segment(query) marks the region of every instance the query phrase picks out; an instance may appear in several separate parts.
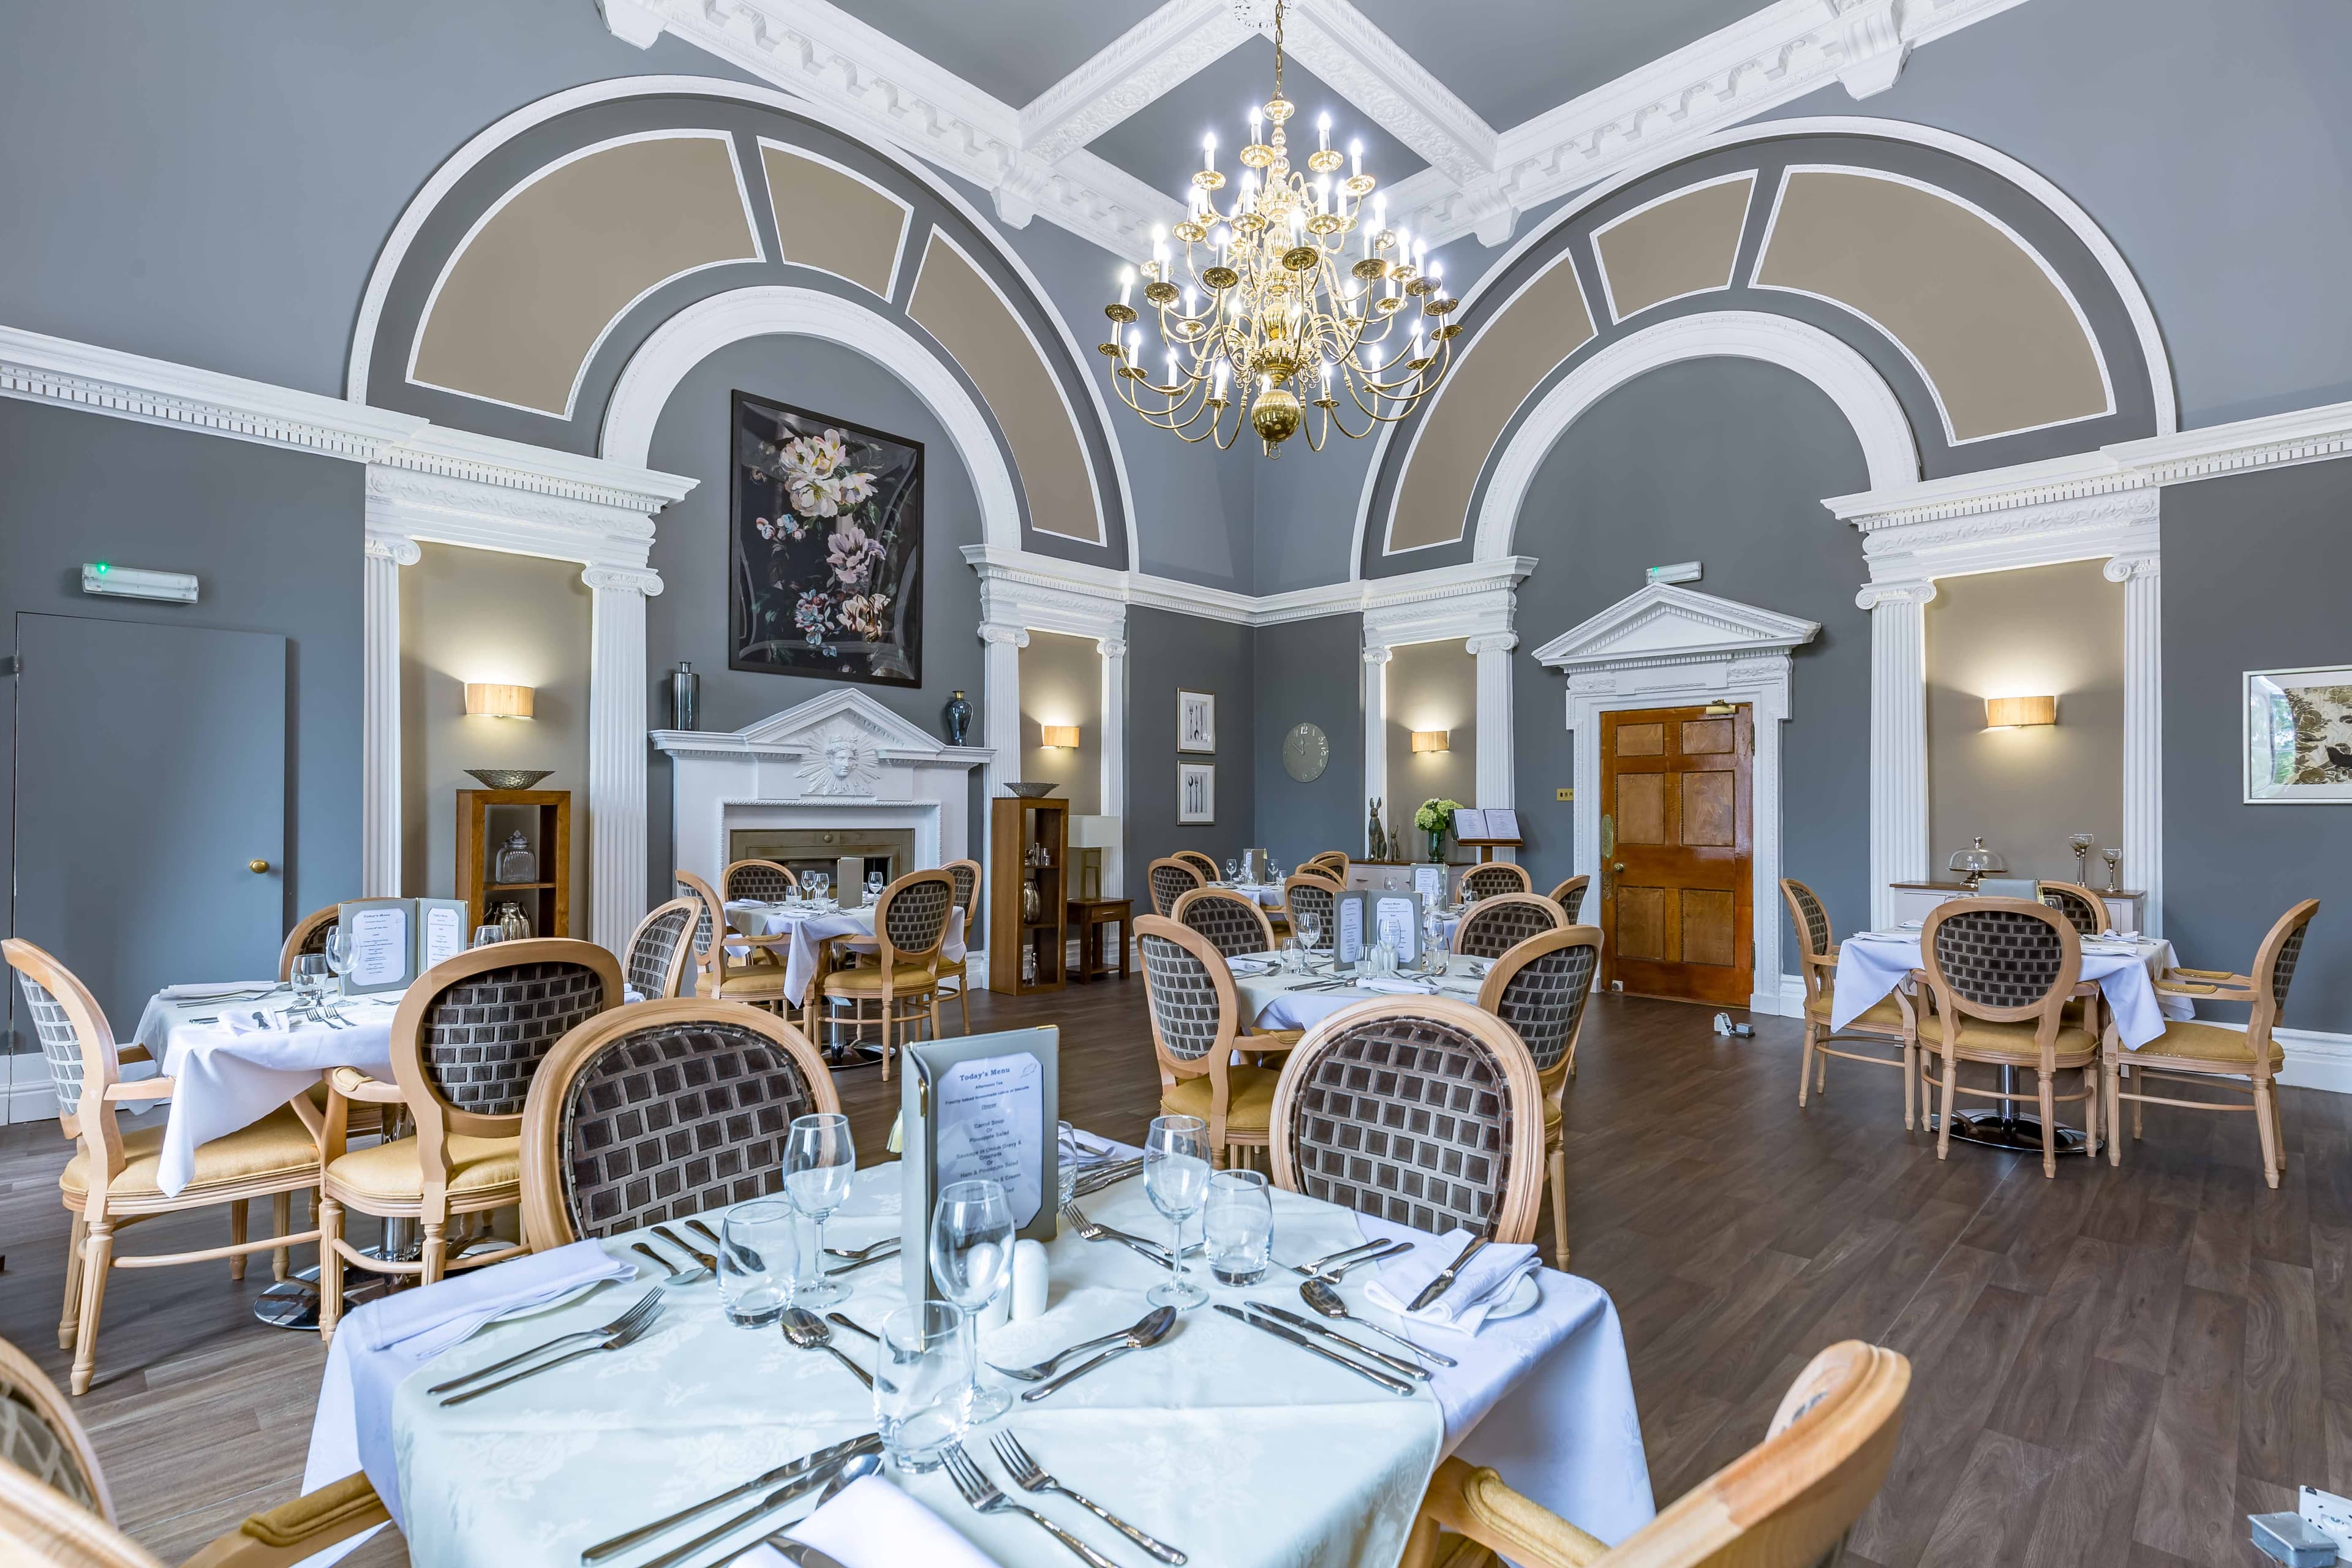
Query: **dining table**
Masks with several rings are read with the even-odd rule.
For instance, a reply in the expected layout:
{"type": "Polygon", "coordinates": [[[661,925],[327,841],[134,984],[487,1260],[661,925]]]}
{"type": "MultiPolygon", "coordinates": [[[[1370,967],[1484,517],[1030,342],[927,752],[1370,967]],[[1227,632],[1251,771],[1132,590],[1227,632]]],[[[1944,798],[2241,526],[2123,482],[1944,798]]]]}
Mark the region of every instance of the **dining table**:
{"type": "Polygon", "coordinates": [[[1270,952],[1236,955],[1227,960],[1248,1022],[1259,1032],[1307,1029],[1347,1006],[1384,996],[1418,994],[1442,996],[1475,1004],[1492,960],[1447,953],[1443,973],[1431,974],[1410,971],[1381,977],[1337,970],[1329,952],[1309,955],[1307,968],[1295,972],[1284,967],[1284,954],[1270,952]]]}
{"type": "MultiPolygon", "coordinates": [[[[1639,1530],[1655,1511],[1622,1329],[1613,1302],[1591,1280],[1540,1268],[1521,1310],[1488,1316],[1475,1335],[1402,1321],[1366,1296],[1373,1267],[1350,1274],[1337,1287],[1349,1310],[1373,1324],[1409,1331],[1455,1361],[1402,1397],[1212,1308],[1254,1300],[1304,1312],[1294,1264],[1391,1235],[1434,1253],[1439,1238],[1278,1189],[1273,1194],[1275,1268],[1255,1285],[1225,1286],[1192,1266],[1211,1298],[1154,1347],[1121,1357],[966,1435],[964,1448],[1006,1495],[1035,1508],[1119,1563],[1150,1564],[1139,1550],[1066,1500],[1016,1489],[987,1439],[1008,1429],[1053,1476],[1209,1568],[1349,1568],[1396,1562],[1431,1473],[1446,1455],[1496,1468],[1519,1489],[1609,1542],[1639,1530]]],[[[642,1264],[638,1276],[498,1322],[427,1361],[370,1374],[355,1335],[338,1335],[327,1377],[360,1397],[322,1398],[311,1449],[315,1471],[361,1462],[405,1534],[409,1560],[422,1568],[579,1568],[583,1550],[815,1450],[876,1430],[872,1394],[830,1353],[795,1347],[778,1329],[731,1326],[712,1280],[677,1282],[642,1264]],[[454,1406],[429,1389],[565,1332],[605,1323],[657,1284],[666,1289],[657,1318],[643,1337],[454,1406]]],[[[1051,1286],[1041,1315],[982,1331],[982,1362],[1017,1367],[1137,1321],[1166,1266],[1116,1242],[1089,1243],[1065,1226],[1045,1248],[1051,1286]]],[[[974,1511],[942,1471],[904,1474],[892,1465],[887,1479],[1002,1568],[1065,1568],[1071,1553],[1027,1520],[974,1511]]],[[[900,1172],[888,1162],[862,1170],[824,1237],[845,1252],[900,1233],[900,1172]]],[[[1164,1241],[1168,1228],[1135,1176],[1079,1200],[1089,1219],[1164,1241]]],[[[845,1274],[851,1295],[834,1310],[869,1331],[904,1300],[900,1262],[845,1274]]],[[[751,1520],[693,1556],[688,1566],[778,1561],[747,1547],[794,1520],[792,1509],[751,1520]]],[[[680,1528],[605,1560],[604,1568],[639,1568],[690,1534],[680,1528]]],[[[874,1347],[854,1331],[835,1329],[835,1342],[870,1371],[874,1347]]],[[[628,1232],[598,1242],[615,1259],[636,1264],[628,1232]]]]}
{"type": "MultiPolygon", "coordinates": [[[[875,937],[876,905],[842,906],[835,900],[729,900],[722,905],[729,928],[746,936],[772,937],[790,934],[784,984],[786,1000],[796,1008],[803,1005],[811,984],[820,974],[822,944],[830,940],[844,940],[854,948],[861,939],[870,948],[875,937]]],[[[945,960],[960,963],[967,954],[963,937],[965,919],[961,906],[951,907],[940,953],[945,960]]],[[[734,956],[748,956],[748,944],[730,947],[734,956]]]]}
{"type": "MultiPolygon", "coordinates": [[[[2191,1020],[2195,1011],[2187,997],[2157,992],[2155,979],[2176,963],[2169,942],[2141,937],[2083,938],[2081,980],[2098,986],[2120,1040],[2127,1049],[2140,1049],[2162,1034],[2167,1020],[2191,1020]]],[[[1831,1028],[1841,1030],[1923,970],[1922,933],[1918,925],[1853,932],[1840,946],[1832,1001],[1831,1028]]]]}

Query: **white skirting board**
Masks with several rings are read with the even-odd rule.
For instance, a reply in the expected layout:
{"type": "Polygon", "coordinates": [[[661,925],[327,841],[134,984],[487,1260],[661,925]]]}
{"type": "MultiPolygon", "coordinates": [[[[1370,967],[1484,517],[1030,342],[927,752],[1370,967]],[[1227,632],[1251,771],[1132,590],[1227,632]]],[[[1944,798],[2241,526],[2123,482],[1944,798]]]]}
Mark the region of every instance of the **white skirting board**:
{"type": "Polygon", "coordinates": [[[56,1097],[45,1058],[37,1052],[12,1056],[6,1058],[6,1122],[11,1124],[41,1121],[55,1121],[58,1115],[56,1097]]]}

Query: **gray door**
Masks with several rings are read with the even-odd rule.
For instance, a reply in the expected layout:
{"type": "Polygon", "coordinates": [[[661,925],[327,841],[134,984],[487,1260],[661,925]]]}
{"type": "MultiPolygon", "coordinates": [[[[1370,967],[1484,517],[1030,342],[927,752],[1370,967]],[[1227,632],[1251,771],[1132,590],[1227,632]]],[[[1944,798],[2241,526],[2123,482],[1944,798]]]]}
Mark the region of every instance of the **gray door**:
{"type": "Polygon", "coordinates": [[[119,1039],[128,1041],[152,991],[174,982],[273,976],[286,923],[287,648],[282,636],[20,613],[14,627],[21,673],[16,684],[14,933],[50,952],[93,990],[119,1039]]]}

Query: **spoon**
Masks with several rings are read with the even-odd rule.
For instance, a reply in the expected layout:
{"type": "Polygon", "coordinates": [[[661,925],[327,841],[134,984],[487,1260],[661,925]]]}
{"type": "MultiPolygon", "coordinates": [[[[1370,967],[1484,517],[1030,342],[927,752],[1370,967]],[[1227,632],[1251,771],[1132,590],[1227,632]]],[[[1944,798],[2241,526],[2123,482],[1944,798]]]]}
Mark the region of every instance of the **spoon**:
{"type": "Polygon", "coordinates": [[[1171,1307],[1160,1307],[1130,1326],[1068,1347],[1042,1362],[1024,1368],[991,1367],[1002,1375],[1024,1382],[1040,1382],[1051,1376],[1059,1364],[1072,1356],[1105,1346],[1136,1333],[1146,1333],[1156,1339],[1167,1321],[1172,1321],[1176,1310],[1171,1307]]]}
{"type": "Polygon", "coordinates": [[[824,1349],[870,1390],[874,1385],[872,1376],[832,1342],[831,1329],[806,1308],[787,1307],[782,1321],[782,1331],[793,1345],[801,1349],[824,1349]]]}
{"type": "Polygon", "coordinates": [[[836,1326],[849,1330],[870,1341],[879,1342],[879,1336],[838,1311],[831,1311],[826,1314],[826,1320],[836,1326]]]}
{"type": "Polygon", "coordinates": [[[1349,1321],[1394,1342],[1426,1360],[1449,1368],[1459,1366],[1455,1360],[1419,1345],[1370,1321],[1351,1314],[1338,1293],[1324,1279],[1311,1279],[1301,1283],[1300,1295],[1307,1306],[1325,1318],[1349,1321]]]}
{"type": "Polygon", "coordinates": [[[1173,1308],[1160,1308],[1120,1337],[1120,1342],[1046,1383],[1024,1392],[1020,1397],[1024,1403],[1034,1402],[1052,1394],[1104,1363],[1131,1351],[1150,1348],[1163,1340],[1173,1328],[1177,1315],[1173,1308]]]}
{"type": "Polygon", "coordinates": [[[899,1236],[889,1236],[863,1247],[853,1249],[844,1249],[830,1247],[824,1249],[827,1256],[848,1260],[864,1260],[883,1248],[899,1246],[901,1239],[899,1236]]]}

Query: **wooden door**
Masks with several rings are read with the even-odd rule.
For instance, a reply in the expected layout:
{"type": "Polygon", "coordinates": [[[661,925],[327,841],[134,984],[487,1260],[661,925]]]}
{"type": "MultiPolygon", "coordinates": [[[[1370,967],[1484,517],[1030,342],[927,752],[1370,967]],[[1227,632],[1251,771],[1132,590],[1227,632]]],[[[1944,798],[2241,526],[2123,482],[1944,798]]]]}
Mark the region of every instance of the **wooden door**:
{"type": "Polygon", "coordinates": [[[1603,713],[1601,742],[1601,889],[1605,981],[1623,993],[1746,1007],[1753,990],[1751,776],[1753,737],[1751,709],[1742,704],[1727,714],[1696,707],[1603,713]]]}

